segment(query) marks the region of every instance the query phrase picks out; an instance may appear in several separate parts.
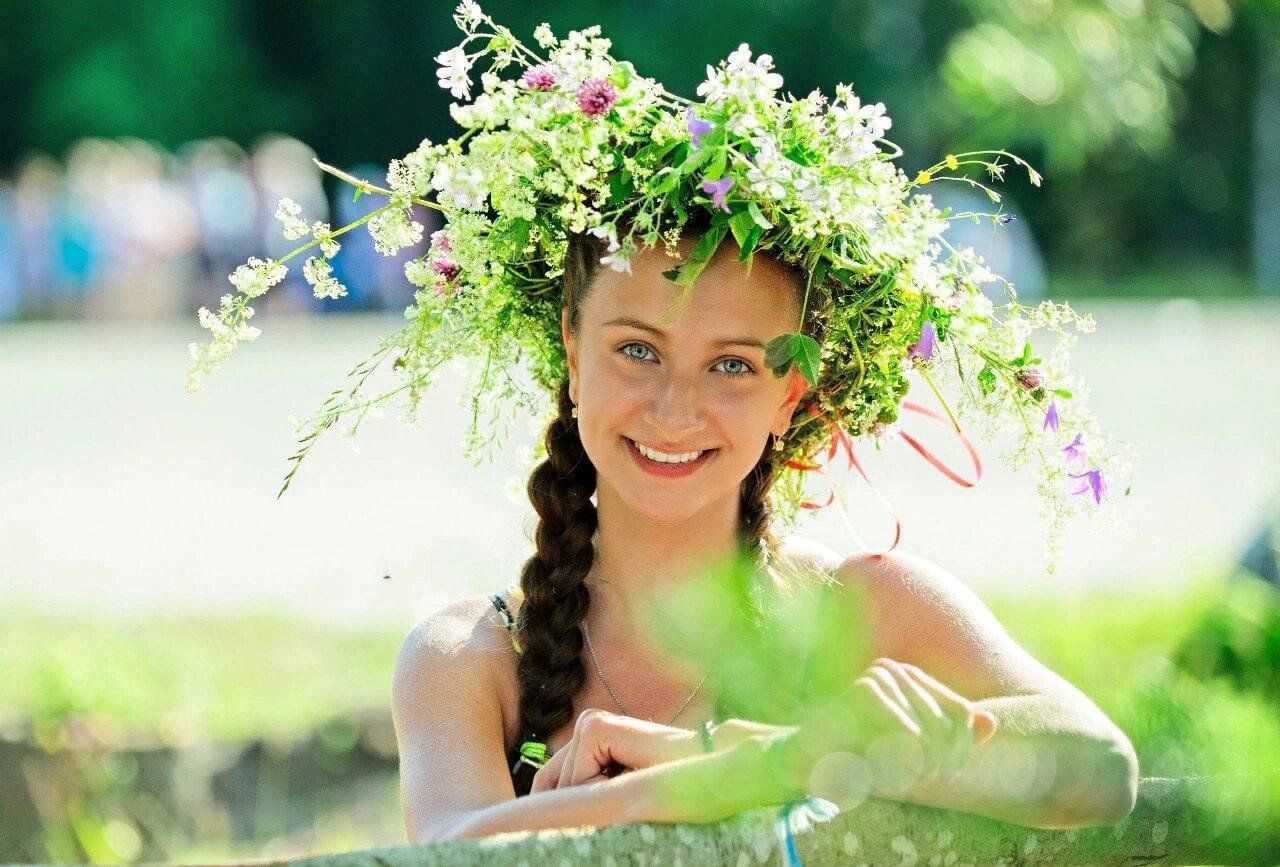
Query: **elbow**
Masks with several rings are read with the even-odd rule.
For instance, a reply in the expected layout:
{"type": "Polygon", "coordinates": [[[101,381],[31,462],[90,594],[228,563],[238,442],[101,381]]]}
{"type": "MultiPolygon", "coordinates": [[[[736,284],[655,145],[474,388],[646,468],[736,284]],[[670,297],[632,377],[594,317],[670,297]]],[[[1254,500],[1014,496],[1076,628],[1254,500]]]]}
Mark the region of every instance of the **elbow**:
{"type": "Polygon", "coordinates": [[[1065,791],[1049,806],[1047,819],[1039,826],[1048,829],[1065,829],[1115,825],[1127,819],[1136,805],[1139,781],[1139,764],[1135,751],[1126,737],[1108,743],[1099,757],[1093,762],[1086,762],[1091,772],[1087,781],[1082,779],[1065,791]]]}
{"type": "Polygon", "coordinates": [[[472,814],[444,816],[437,820],[424,823],[416,828],[409,830],[408,839],[410,845],[428,845],[478,837],[483,834],[468,833],[467,827],[472,824],[469,820],[472,814]]]}
{"type": "Polygon", "coordinates": [[[1109,796],[1104,805],[1099,823],[1110,825],[1125,821],[1136,806],[1140,774],[1138,758],[1130,742],[1126,738],[1116,744],[1108,755],[1113,768],[1107,778],[1109,782],[1105,789],[1109,796]]]}

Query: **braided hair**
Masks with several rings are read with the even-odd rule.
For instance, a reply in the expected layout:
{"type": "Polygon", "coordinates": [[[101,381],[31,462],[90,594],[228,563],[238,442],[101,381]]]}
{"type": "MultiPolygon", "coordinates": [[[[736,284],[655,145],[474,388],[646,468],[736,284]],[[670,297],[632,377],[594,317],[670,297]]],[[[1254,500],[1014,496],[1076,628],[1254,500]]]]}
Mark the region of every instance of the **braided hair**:
{"type": "MultiPolygon", "coordinates": [[[[592,499],[598,477],[579,436],[567,379],[561,382],[558,392],[558,414],[547,426],[544,437],[546,457],[531,473],[526,490],[538,517],[534,551],[521,570],[522,601],[517,614],[517,638],[523,650],[518,658],[520,737],[511,758],[517,795],[528,793],[537,767],[518,758],[525,742],[544,745],[547,738],[573,717],[573,699],[585,682],[582,624],[591,600],[585,580],[594,560],[593,537],[597,527],[597,511],[592,499]]],[[[740,485],[738,539],[741,550],[765,569],[775,557],[781,542],[769,526],[773,510],[767,497],[780,469],[771,434],[761,456],[740,485]]],[[[581,307],[599,265],[600,240],[585,233],[569,235],[562,286],[572,332],[580,325],[581,307]]],[[[821,303],[812,306],[804,324],[806,332],[821,340],[822,307],[821,303]]],[[[684,233],[706,231],[710,216],[697,211],[684,225],[684,233]]],[[[779,262],[794,278],[798,308],[805,281],[793,266],[779,262]]],[[[725,716],[729,709],[717,704],[717,716],[725,716]]]]}

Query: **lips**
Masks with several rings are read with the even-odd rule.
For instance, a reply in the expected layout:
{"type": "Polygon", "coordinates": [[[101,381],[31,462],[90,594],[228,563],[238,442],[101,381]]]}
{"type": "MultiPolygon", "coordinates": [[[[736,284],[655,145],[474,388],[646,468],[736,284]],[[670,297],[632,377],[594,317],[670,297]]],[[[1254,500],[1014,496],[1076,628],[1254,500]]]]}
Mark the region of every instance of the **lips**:
{"type": "Polygon", "coordinates": [[[696,459],[681,463],[669,463],[652,460],[641,453],[632,439],[624,437],[628,451],[641,469],[652,475],[664,478],[678,478],[690,475],[710,460],[712,456],[716,453],[717,449],[707,449],[696,459]]]}

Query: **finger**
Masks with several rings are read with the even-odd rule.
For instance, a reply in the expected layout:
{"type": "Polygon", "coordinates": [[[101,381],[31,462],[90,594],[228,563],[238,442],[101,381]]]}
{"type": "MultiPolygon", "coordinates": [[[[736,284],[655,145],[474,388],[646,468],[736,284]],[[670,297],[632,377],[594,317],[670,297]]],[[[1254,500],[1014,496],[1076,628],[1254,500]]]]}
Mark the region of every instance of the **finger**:
{"type": "Polygon", "coordinates": [[[565,788],[598,774],[602,769],[599,765],[594,763],[601,731],[612,715],[598,709],[589,709],[578,716],[571,742],[570,751],[561,767],[558,788],[565,788]]]}
{"type": "Polygon", "coordinates": [[[910,663],[899,663],[904,667],[910,670],[922,684],[930,691],[944,711],[954,711],[957,718],[963,719],[968,716],[973,702],[965,697],[958,694],[926,671],[910,663]]]}
{"type": "Polygon", "coordinates": [[[926,758],[925,773],[935,773],[944,759],[948,747],[952,739],[956,723],[944,713],[938,703],[905,666],[895,660],[885,658],[879,662],[896,677],[924,731],[923,745],[926,758]]]}
{"type": "Polygon", "coordinates": [[[563,747],[552,755],[536,773],[531,784],[531,793],[555,789],[558,782],[561,767],[567,754],[567,750],[563,747]]]}
{"type": "Polygon", "coordinates": [[[909,663],[901,663],[912,671],[926,688],[930,690],[944,710],[953,709],[958,720],[966,720],[978,745],[983,744],[993,736],[998,724],[996,716],[989,711],[976,707],[972,701],[958,694],[923,670],[909,663]]]}
{"type": "Polygon", "coordinates": [[[890,697],[908,714],[912,713],[910,702],[902,690],[896,677],[884,666],[880,664],[872,664],[865,672],[866,676],[874,677],[881,686],[883,691],[890,697]]]}
{"type": "Polygon", "coordinates": [[[854,683],[865,688],[870,695],[872,707],[879,711],[879,718],[872,721],[874,725],[884,726],[887,722],[894,729],[904,729],[916,737],[921,737],[922,731],[917,721],[885,693],[878,680],[863,674],[854,683]]]}
{"type": "Polygon", "coordinates": [[[575,760],[576,752],[580,745],[579,729],[581,728],[581,716],[578,723],[575,727],[575,731],[570,740],[561,750],[566,754],[558,771],[556,789],[569,786],[575,760]]]}

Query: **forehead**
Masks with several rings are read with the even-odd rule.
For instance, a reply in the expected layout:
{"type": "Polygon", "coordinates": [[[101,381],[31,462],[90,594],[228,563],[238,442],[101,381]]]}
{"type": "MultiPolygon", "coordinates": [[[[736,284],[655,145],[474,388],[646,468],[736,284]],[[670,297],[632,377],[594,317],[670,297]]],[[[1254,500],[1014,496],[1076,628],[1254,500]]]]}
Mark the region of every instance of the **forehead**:
{"type": "Polygon", "coordinates": [[[635,317],[672,334],[715,339],[734,331],[733,337],[750,334],[765,340],[797,328],[800,309],[795,275],[764,254],[754,255],[750,271],[738,258],[739,248],[730,236],[725,239],[689,291],[689,297],[671,322],[661,319],[684,289],[671,282],[662,272],[675,268],[688,255],[698,238],[682,238],[678,246],[679,257],[668,256],[661,244],[637,251],[631,259],[632,273],[618,272],[601,264],[582,308],[583,326],[594,328],[615,317],[635,317]]]}

